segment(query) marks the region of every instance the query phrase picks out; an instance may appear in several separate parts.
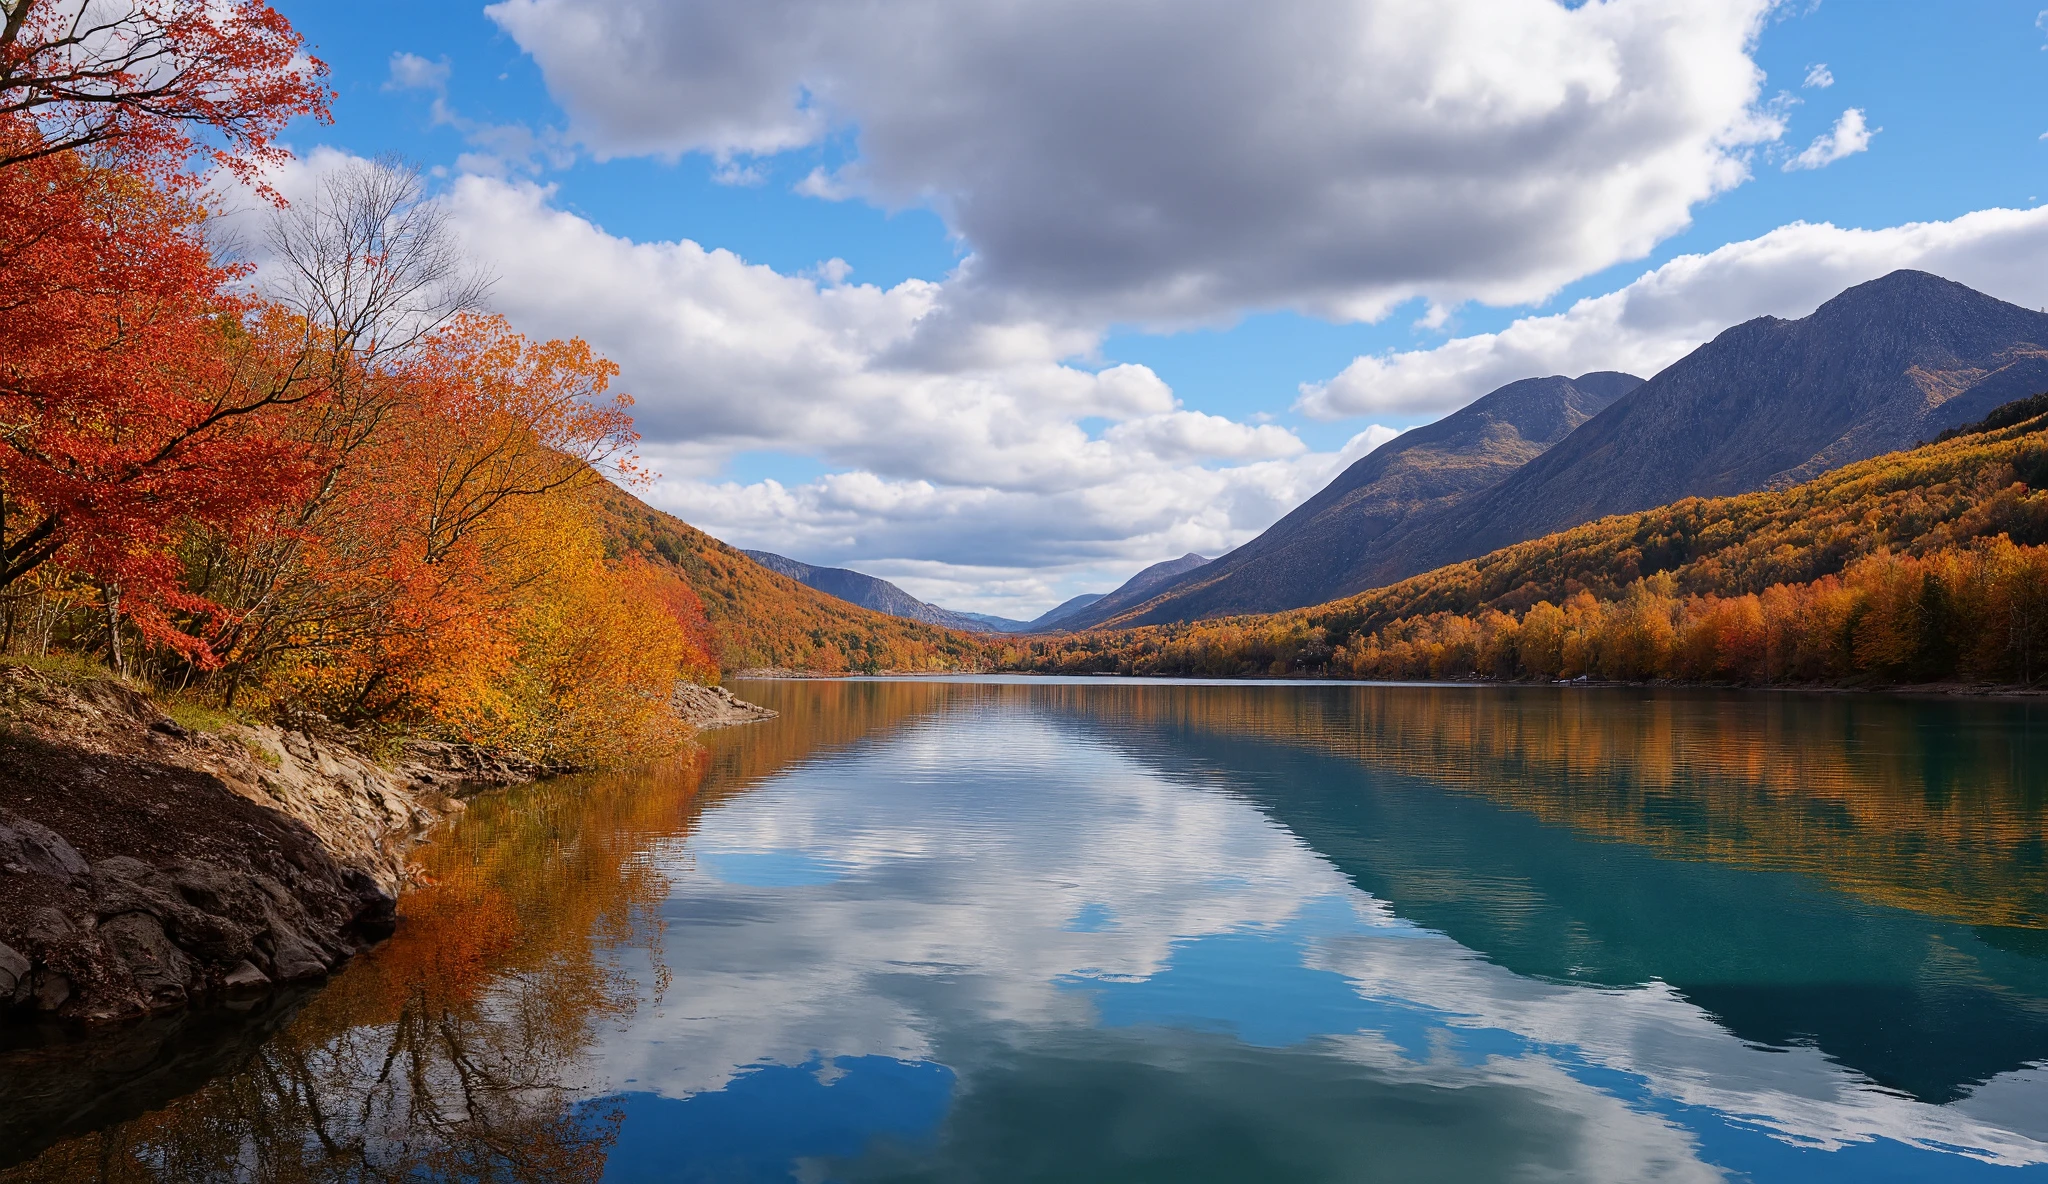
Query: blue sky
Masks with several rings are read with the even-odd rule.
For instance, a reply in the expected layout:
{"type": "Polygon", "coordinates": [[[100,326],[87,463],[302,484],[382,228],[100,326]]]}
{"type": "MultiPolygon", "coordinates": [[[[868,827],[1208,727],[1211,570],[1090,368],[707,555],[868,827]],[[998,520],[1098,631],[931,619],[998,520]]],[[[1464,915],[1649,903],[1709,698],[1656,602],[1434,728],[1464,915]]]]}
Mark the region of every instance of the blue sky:
{"type": "Polygon", "coordinates": [[[1653,370],[1736,319],[1799,314],[1872,269],[1921,265],[2012,300],[2048,304],[2046,233],[2031,218],[1957,223],[1980,210],[2033,211],[2048,194],[2048,16],[2037,1],[1960,3],[1610,0],[1561,15],[1548,0],[1460,0],[1439,23],[1389,19],[1376,0],[1319,1],[1282,30],[1217,20],[1156,39],[1157,9],[1141,0],[983,20],[982,5],[904,2],[873,27],[838,33],[817,1],[514,0],[510,4],[280,3],[334,71],[335,122],[293,129],[302,159],[399,153],[424,165],[477,230],[469,240],[500,276],[496,302],[529,333],[585,335],[623,363],[663,480],[645,496],[736,543],[869,570],[948,606],[1024,616],[1186,549],[1212,553],[1245,541],[1389,432],[1434,418],[1511,378],[1575,367],[1653,370]],[[1824,167],[1786,168],[1854,110],[1870,134],[1808,157],[1824,167]],[[1620,91],[1593,74],[1559,97],[1551,81],[1605,54],[1619,63],[1620,91]],[[1345,92],[1379,53],[1391,78],[1364,102],[1345,92]],[[1493,22],[1529,21],[1526,55],[1487,36],[1493,22]],[[610,253],[648,290],[588,270],[610,253]],[[1322,65],[1300,58],[1349,35],[1365,39],[1322,65]],[[732,257],[662,256],[659,245],[686,243],[732,257]],[[1654,289],[1632,283],[1689,255],[1709,263],[1666,270],[1654,289]],[[1224,125],[1272,98],[1254,132],[1224,125]],[[1824,223],[1877,235],[1833,238],[1797,226],[1824,223]],[[1504,51],[1527,76],[1490,82],[1504,51]],[[1485,129],[1490,112],[1550,105],[1485,129]],[[1374,122],[1413,96],[1424,112],[1374,122]],[[1664,328],[1628,337],[1614,329],[1648,319],[1664,328]],[[1573,306],[1616,292],[1605,312],[1573,306]]]}

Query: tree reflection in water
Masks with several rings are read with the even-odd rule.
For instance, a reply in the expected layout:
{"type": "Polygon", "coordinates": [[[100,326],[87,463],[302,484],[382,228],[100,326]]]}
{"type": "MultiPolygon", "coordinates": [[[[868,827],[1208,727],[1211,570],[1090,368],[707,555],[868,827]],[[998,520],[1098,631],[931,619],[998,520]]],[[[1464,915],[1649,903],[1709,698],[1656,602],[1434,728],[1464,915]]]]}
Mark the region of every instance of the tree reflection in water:
{"type": "MultiPolygon", "coordinates": [[[[601,1177],[621,1119],[615,1107],[587,1100],[587,1059],[601,1030],[660,1000],[668,984],[659,911],[669,887],[648,856],[657,840],[686,835],[706,804],[825,751],[893,732],[945,703],[928,685],[792,683],[779,690],[782,721],[710,735],[692,758],[626,774],[561,779],[479,797],[451,833],[420,852],[430,885],[405,895],[398,934],[344,971],[244,1064],[150,1113],[82,1136],[52,1128],[55,1144],[30,1163],[0,1173],[0,1184],[52,1181],[373,1181],[447,1178],[475,1181],[594,1181],[601,1177]]],[[[74,1084],[90,1092],[93,1079],[76,1073],[74,1084]]]]}
{"type": "Polygon", "coordinates": [[[1188,747],[1183,737],[1244,737],[1315,749],[1372,770],[1421,776],[1439,787],[1478,796],[1581,834],[1637,844],[1676,858],[1814,875],[1866,900],[1982,926],[2048,930],[2048,878],[2040,875],[2048,799],[2048,710],[2034,700],[1914,699],[1874,695],[1499,686],[1311,686],[1293,694],[1265,694],[1257,684],[1214,686],[1184,695],[1148,694],[1145,684],[1040,687],[1041,701],[1113,726],[1173,730],[1169,751],[1188,747]]]}
{"type": "Polygon", "coordinates": [[[154,1113],[61,1143],[3,1178],[10,1181],[415,1180],[594,1181],[600,1177],[620,1119],[616,1111],[578,1100],[580,1063],[603,1026],[623,1019],[639,1004],[644,989],[622,966],[624,947],[658,948],[665,882],[644,855],[652,837],[686,831],[697,810],[705,763],[701,755],[647,775],[566,779],[479,798],[450,837],[423,850],[430,885],[404,898],[403,922],[393,939],[347,969],[245,1065],[154,1113]]]}

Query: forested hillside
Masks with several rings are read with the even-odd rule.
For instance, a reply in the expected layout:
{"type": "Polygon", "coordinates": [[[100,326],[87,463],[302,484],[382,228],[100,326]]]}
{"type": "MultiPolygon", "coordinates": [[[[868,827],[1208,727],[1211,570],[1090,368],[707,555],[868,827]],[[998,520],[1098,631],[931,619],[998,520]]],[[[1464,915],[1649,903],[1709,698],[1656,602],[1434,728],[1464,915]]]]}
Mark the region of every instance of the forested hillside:
{"type": "Polygon", "coordinates": [[[1947,440],[1857,463],[1791,488],[1723,498],[1690,498],[1654,510],[1612,517],[1433,571],[1359,596],[1289,613],[1103,632],[1012,647],[1005,662],[1019,669],[1174,674],[1278,675],[1302,673],[1373,677],[1671,677],[1756,682],[1987,680],[2032,683],[2048,668],[2048,407],[2023,403],[1947,440]]]}
{"type": "Polygon", "coordinates": [[[2048,316],[1925,272],[1902,270],[1846,290],[1797,321],[1763,316],[1733,327],[1631,391],[1547,452],[1446,518],[1403,527],[1389,548],[1387,579],[1412,575],[1611,515],[1645,510],[1687,497],[1722,497],[1802,482],[1839,466],[1905,448],[1981,418],[1994,408],[2048,387],[2048,316]]]}
{"type": "Polygon", "coordinates": [[[777,668],[824,673],[977,669],[991,657],[977,637],[859,607],[765,568],[739,551],[611,485],[601,494],[603,528],[614,555],[640,555],[657,567],[679,573],[703,602],[715,656],[722,669],[777,668]]]}
{"type": "Polygon", "coordinates": [[[1402,433],[1351,465],[1331,483],[1250,542],[1142,598],[1092,615],[1087,624],[1101,624],[1128,614],[1131,624],[1152,624],[1237,613],[1282,611],[1327,601],[1415,573],[1394,555],[1392,544],[1409,532],[1426,531],[1450,518],[1462,504],[1512,475],[1643,381],[1634,375],[1597,371],[1574,379],[1561,376],[1526,379],[1505,385],[1440,420],[1402,433]]]}

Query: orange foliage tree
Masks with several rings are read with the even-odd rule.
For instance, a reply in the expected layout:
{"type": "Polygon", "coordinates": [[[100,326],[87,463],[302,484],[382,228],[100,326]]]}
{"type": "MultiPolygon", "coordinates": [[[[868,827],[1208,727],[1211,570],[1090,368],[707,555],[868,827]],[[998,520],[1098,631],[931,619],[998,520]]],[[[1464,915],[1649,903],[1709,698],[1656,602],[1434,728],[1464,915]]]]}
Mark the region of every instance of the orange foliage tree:
{"type": "MultiPolygon", "coordinates": [[[[701,608],[682,582],[635,563],[607,564],[592,522],[590,495],[602,482],[601,469],[632,472],[630,399],[606,393],[617,368],[580,341],[531,342],[496,317],[462,313],[386,369],[360,380],[380,390],[377,420],[302,506],[286,507],[264,541],[289,543],[287,577],[253,586],[293,594],[250,604],[228,631],[235,673],[270,674],[277,695],[351,723],[427,722],[472,740],[520,746],[539,759],[572,763],[621,760],[637,744],[652,750],[668,740],[666,702],[677,678],[708,675],[701,608]]],[[[224,572],[236,568],[234,546],[209,551],[224,572]]]]}
{"type": "Polygon", "coordinates": [[[63,636],[126,667],[123,636],[137,638],[150,676],[213,687],[230,703],[247,687],[280,709],[324,710],[348,723],[431,730],[521,747],[548,763],[617,762],[679,738],[668,702],[679,677],[714,677],[701,605],[675,575],[605,558],[590,496],[606,475],[634,477],[630,399],[608,389],[618,369],[580,341],[531,341],[479,310],[487,284],[466,262],[415,172],[369,162],[333,172],[298,206],[273,213],[266,291],[249,291],[250,270],[220,263],[208,241],[196,167],[205,160],[262,190],[259,167],[283,159],[275,138],[294,115],[326,115],[324,70],[281,16],[258,0],[18,0],[0,7],[0,567],[6,646],[26,615],[40,648],[63,636]]]}

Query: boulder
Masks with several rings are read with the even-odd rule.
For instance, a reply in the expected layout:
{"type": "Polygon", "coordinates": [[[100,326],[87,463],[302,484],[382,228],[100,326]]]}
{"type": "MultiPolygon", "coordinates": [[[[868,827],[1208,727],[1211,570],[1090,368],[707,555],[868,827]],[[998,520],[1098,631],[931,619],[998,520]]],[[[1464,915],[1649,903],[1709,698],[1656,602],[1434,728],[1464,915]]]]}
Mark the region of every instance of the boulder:
{"type": "Polygon", "coordinates": [[[31,964],[26,958],[9,946],[0,942],[0,1005],[14,1005],[25,1001],[29,993],[31,964]]]}
{"type": "Polygon", "coordinates": [[[0,869],[15,875],[33,874],[63,879],[87,873],[88,865],[70,843],[50,829],[34,821],[9,812],[0,811],[0,869]]]}
{"type": "Polygon", "coordinates": [[[127,912],[102,921],[98,931],[103,942],[126,967],[145,1006],[151,1010],[165,1010],[182,1006],[188,1001],[189,991],[202,985],[200,965],[170,941],[158,919],[145,912],[127,912]]]}

